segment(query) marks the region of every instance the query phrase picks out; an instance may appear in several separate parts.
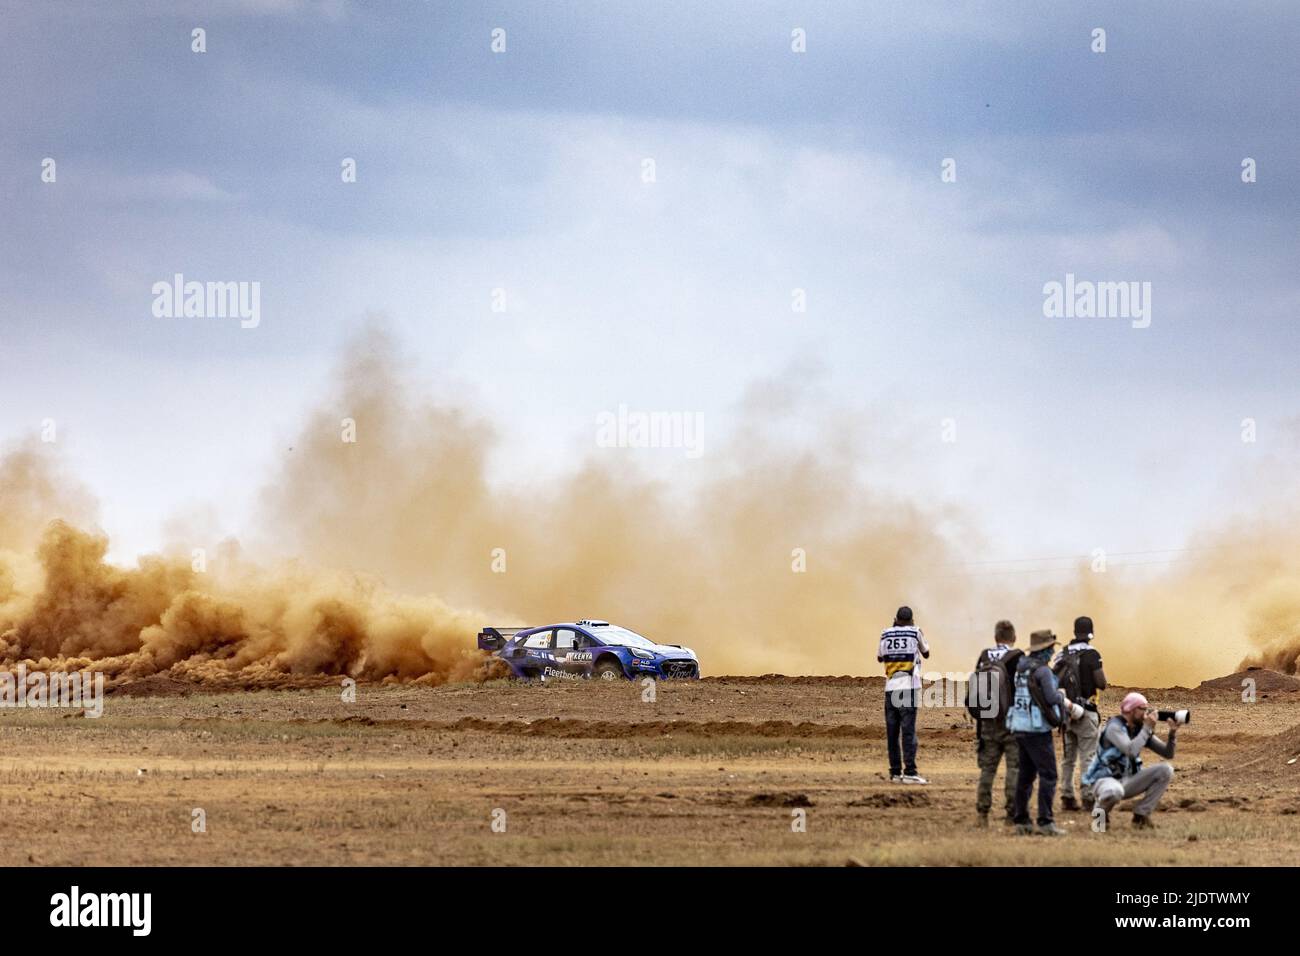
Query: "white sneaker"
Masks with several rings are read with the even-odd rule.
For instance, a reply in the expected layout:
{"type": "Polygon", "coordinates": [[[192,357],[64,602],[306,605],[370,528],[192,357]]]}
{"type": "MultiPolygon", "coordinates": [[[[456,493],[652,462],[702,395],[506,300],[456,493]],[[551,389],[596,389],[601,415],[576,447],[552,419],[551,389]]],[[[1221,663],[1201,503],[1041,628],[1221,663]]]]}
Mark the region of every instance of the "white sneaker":
{"type": "Polygon", "coordinates": [[[903,782],[904,778],[901,774],[890,774],[890,782],[894,783],[898,783],[903,782]]]}
{"type": "Polygon", "coordinates": [[[928,780],[918,774],[907,775],[905,774],[900,779],[901,782],[907,784],[928,784],[928,780]]]}

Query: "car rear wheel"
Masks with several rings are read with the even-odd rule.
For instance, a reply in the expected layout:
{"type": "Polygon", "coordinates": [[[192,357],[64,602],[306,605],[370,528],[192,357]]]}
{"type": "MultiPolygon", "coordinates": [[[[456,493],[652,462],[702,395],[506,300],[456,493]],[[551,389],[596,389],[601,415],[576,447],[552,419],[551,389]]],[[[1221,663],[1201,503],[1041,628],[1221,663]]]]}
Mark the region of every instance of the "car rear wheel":
{"type": "Polygon", "coordinates": [[[605,681],[622,680],[624,676],[621,666],[617,662],[607,659],[599,662],[595,667],[593,672],[593,676],[601,680],[605,681]]]}

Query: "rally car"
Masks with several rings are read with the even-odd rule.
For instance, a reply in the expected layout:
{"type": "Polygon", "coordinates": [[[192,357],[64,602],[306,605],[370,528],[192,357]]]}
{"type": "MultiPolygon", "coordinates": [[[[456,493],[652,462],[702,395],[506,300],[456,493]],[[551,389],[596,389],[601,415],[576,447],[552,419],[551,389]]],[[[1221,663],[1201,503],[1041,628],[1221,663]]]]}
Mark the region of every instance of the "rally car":
{"type": "Polygon", "coordinates": [[[582,620],[577,622],[526,628],[485,628],[478,634],[478,648],[495,654],[507,663],[516,677],[524,679],[572,679],[595,678],[604,680],[633,679],[647,676],[659,679],[693,679],[699,677],[699,663],[694,651],[677,645],[658,644],[629,629],[601,620],[582,620]]]}

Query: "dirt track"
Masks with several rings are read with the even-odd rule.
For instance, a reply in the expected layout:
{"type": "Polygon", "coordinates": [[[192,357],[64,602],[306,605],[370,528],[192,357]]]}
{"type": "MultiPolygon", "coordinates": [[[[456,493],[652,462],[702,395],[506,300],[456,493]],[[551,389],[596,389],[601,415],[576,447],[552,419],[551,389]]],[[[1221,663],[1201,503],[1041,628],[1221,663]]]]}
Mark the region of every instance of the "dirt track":
{"type": "Polygon", "coordinates": [[[639,685],[490,683],[439,687],[359,686],[356,703],[344,703],[337,688],[203,693],[159,679],[109,697],[99,720],[59,711],[0,710],[0,799],[0,864],[798,864],[969,864],[1025,862],[1075,864],[1297,864],[1300,852],[1300,759],[1300,692],[1261,679],[1259,701],[1245,705],[1236,679],[1215,688],[1147,692],[1156,706],[1193,706],[1195,722],[1180,734],[1176,778],[1152,833],[1133,833],[1123,813],[1110,834],[1092,834],[1083,815],[1058,815],[1071,836],[1059,841],[1009,837],[998,824],[988,833],[974,830],[974,733],[959,708],[921,710],[919,763],[931,786],[908,789],[886,781],[879,678],[731,678],[658,685],[655,702],[644,702],[639,685]],[[207,833],[192,833],[193,809],[205,811],[207,833]],[[806,812],[807,833],[791,832],[796,809],[806,812]],[[492,831],[495,810],[505,810],[505,832],[492,831]]]}

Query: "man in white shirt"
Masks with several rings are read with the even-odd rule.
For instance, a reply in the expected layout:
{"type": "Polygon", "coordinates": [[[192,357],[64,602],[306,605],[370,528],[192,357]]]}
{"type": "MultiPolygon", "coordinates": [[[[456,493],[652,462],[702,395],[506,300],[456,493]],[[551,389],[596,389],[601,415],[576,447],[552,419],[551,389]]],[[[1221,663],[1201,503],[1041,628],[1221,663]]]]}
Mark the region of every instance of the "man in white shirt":
{"type": "Polygon", "coordinates": [[[891,781],[914,784],[927,784],[927,780],[919,775],[916,765],[917,742],[915,724],[920,699],[922,659],[929,657],[930,649],[920,628],[914,625],[912,608],[905,606],[898,608],[893,626],[882,631],[877,659],[885,665],[886,678],[885,693],[885,713],[891,781]]]}

